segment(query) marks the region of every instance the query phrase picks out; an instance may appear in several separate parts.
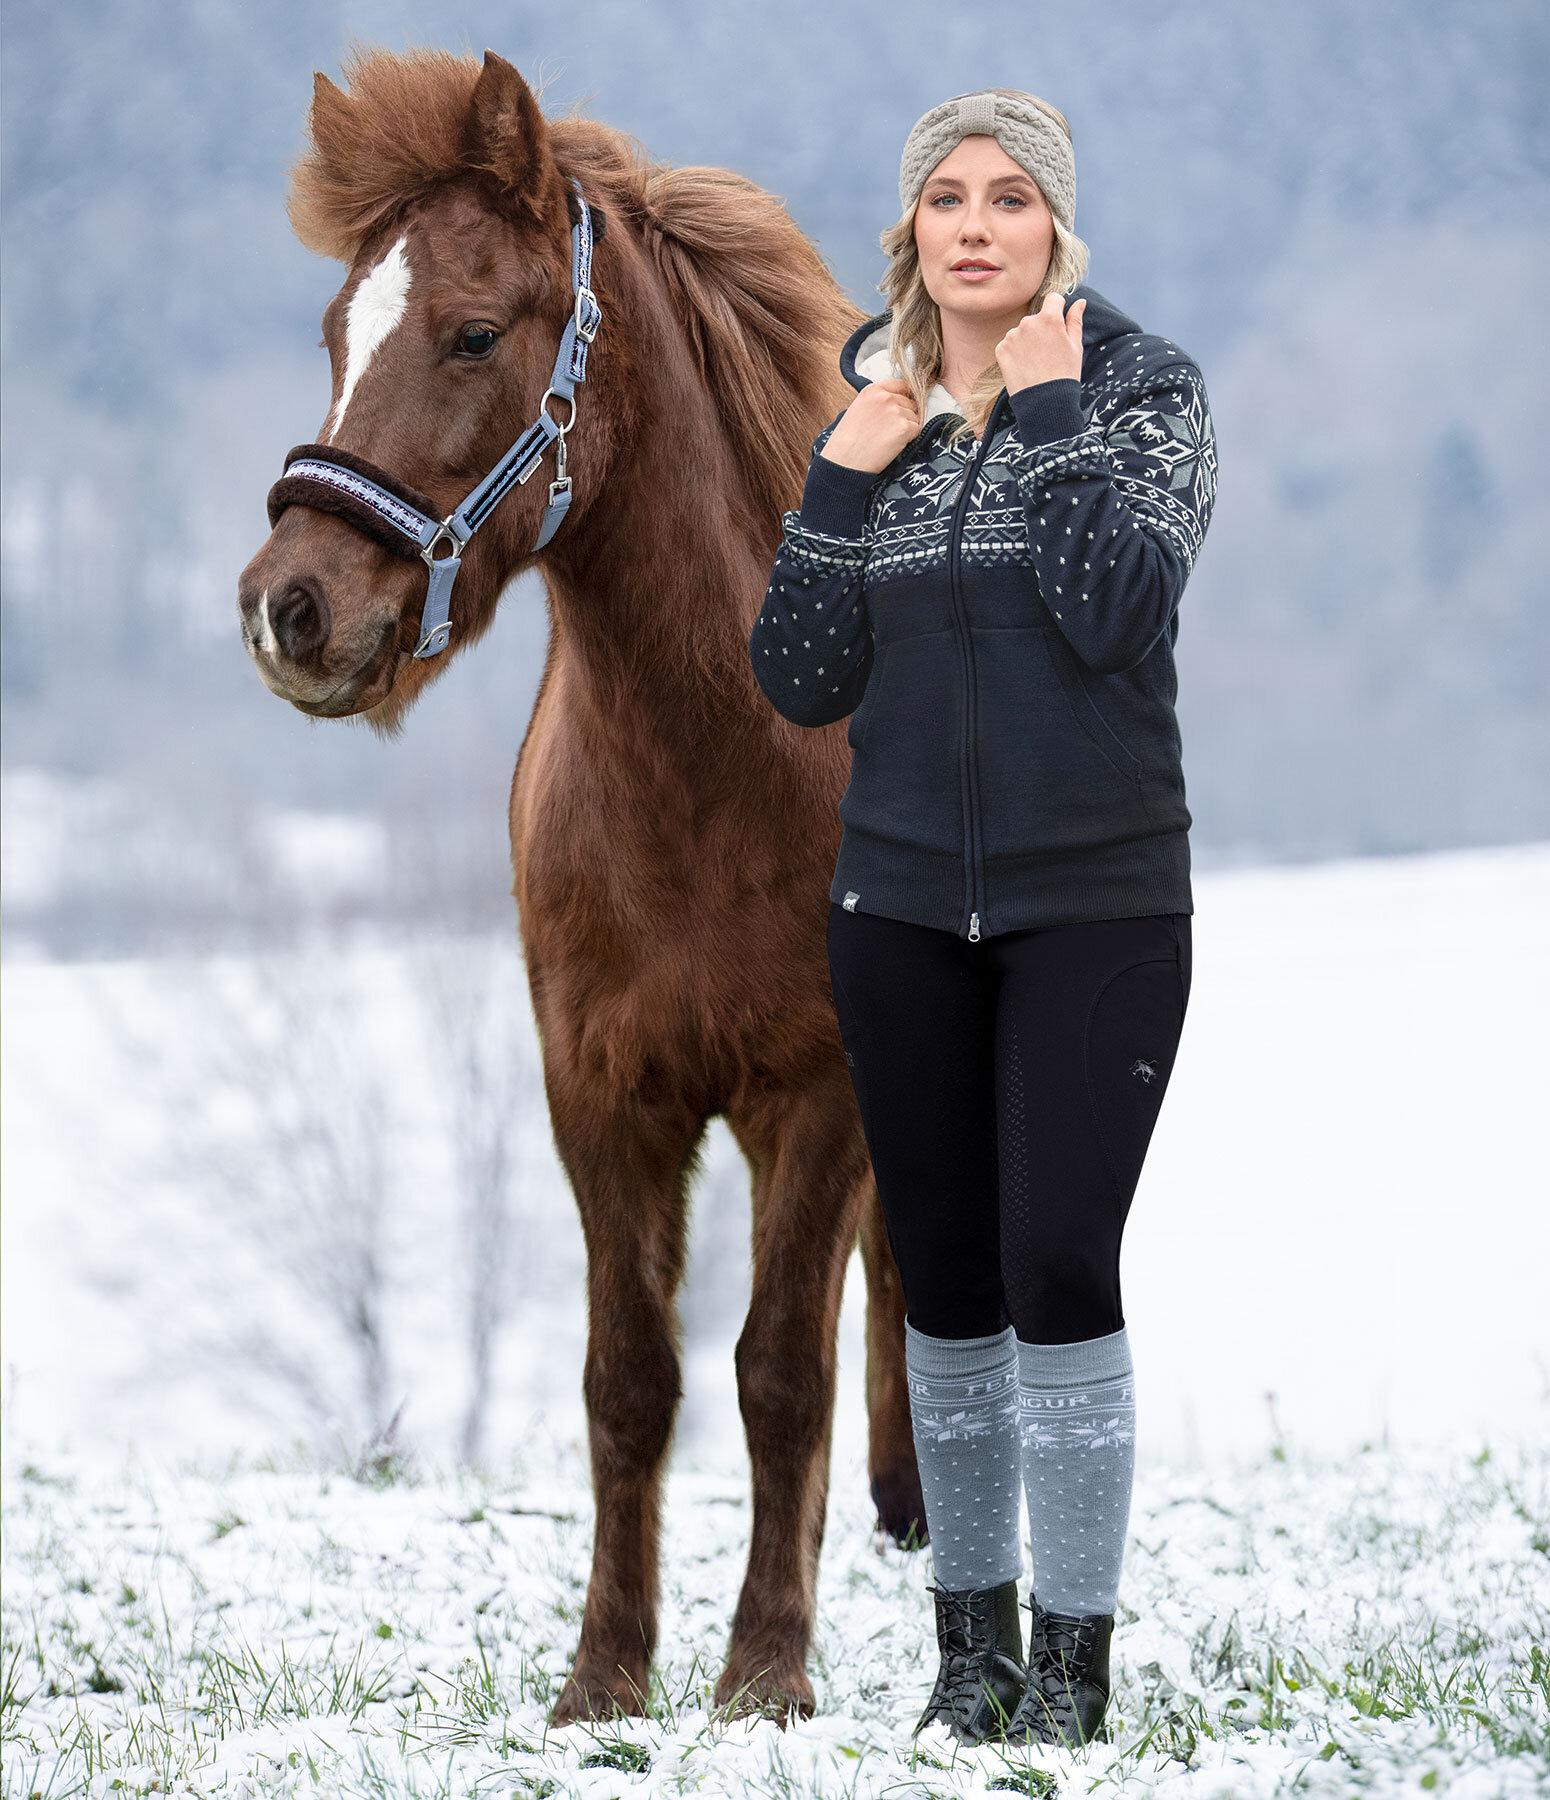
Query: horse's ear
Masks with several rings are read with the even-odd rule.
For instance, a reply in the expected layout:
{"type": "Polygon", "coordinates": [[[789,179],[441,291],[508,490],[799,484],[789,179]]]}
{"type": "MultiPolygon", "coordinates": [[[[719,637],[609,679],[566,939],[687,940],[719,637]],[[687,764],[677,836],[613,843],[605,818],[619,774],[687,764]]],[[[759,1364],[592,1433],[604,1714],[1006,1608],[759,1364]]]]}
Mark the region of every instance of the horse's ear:
{"type": "Polygon", "coordinates": [[[544,223],[565,206],[565,189],[550,149],[548,129],[535,96],[516,68],[493,51],[486,51],[482,69],[472,96],[469,129],[468,160],[471,166],[493,175],[510,197],[539,223],[544,223]]]}
{"type": "Polygon", "coordinates": [[[308,118],[309,147],[293,167],[286,208],[295,234],[308,249],[350,264],[373,221],[375,212],[368,183],[360,181],[359,123],[357,102],[320,71],[314,75],[314,91],[308,118]]]}
{"type": "Polygon", "coordinates": [[[309,118],[309,131],[315,159],[322,169],[338,175],[351,167],[356,158],[355,141],[359,131],[352,117],[356,107],[349,95],[321,72],[315,72],[313,95],[309,118]]]}

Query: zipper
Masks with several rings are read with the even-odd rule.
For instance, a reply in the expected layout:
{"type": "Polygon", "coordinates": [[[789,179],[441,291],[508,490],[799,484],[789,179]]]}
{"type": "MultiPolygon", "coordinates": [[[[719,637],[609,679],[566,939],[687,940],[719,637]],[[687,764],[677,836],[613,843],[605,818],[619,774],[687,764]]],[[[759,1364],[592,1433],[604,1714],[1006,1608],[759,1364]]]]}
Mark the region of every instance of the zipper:
{"type": "Polygon", "coordinates": [[[960,589],[960,563],[961,529],[976,476],[988,448],[1001,403],[999,396],[966,471],[963,487],[954,509],[950,532],[950,598],[959,639],[964,679],[965,758],[968,775],[968,860],[970,917],[966,934],[969,941],[978,942],[981,936],[979,910],[984,904],[979,821],[979,784],[975,753],[976,721],[975,703],[976,681],[973,646],[960,589]]]}

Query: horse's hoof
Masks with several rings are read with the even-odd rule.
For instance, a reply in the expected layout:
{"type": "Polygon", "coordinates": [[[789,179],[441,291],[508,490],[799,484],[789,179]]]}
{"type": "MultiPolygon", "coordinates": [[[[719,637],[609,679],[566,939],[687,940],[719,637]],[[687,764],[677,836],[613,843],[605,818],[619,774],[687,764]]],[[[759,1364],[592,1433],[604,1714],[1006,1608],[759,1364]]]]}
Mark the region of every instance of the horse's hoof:
{"type": "Polygon", "coordinates": [[[912,1463],[906,1469],[875,1476],[871,1482],[871,1493],[877,1512],[878,1529],[888,1533],[899,1546],[906,1549],[921,1548],[930,1540],[918,1468],[912,1463]]]}
{"type": "Polygon", "coordinates": [[[646,1717],[648,1709],[646,1702],[649,1676],[643,1673],[638,1680],[621,1666],[615,1666],[610,1677],[605,1677],[596,1663],[585,1667],[579,1662],[568,1678],[549,1716],[549,1726],[557,1729],[574,1723],[606,1721],[618,1717],[646,1717]]]}
{"type": "Polygon", "coordinates": [[[718,1681],[715,1693],[716,1714],[724,1722],[770,1719],[783,1729],[794,1720],[811,1718],[816,1707],[813,1692],[805,1672],[799,1668],[782,1674],[771,1668],[749,1676],[741,1675],[729,1665],[718,1681]]]}

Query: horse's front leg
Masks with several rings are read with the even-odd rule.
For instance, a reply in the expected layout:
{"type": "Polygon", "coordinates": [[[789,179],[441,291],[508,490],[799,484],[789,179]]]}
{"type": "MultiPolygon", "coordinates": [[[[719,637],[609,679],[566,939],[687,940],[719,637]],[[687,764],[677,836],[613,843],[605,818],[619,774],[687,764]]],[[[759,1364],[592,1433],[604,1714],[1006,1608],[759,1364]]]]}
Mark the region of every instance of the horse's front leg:
{"type": "Polygon", "coordinates": [[[570,1675],[551,1714],[552,1724],[645,1713],[657,1628],[661,1476],[681,1389],[674,1304],[684,1264],[687,1206],[685,1165],[706,1123],[677,1104],[644,1104],[588,1090],[580,1079],[550,1072],[548,1082],[556,1142],[580,1209],[588,1256],[589,1331],[584,1380],[595,1507],[592,1565],[578,1652],[570,1675]]]}
{"type": "Polygon", "coordinates": [[[865,1145],[844,1068],[837,1052],[801,1092],[764,1097],[754,1113],[728,1118],[754,1169],[753,1284],[750,1308],[736,1351],[738,1387],[752,1471],[753,1517],[749,1564],[732,1627],[727,1664],[716,1686],[716,1703],[732,1714],[810,1715],[815,1702],[805,1666],[813,1625],[817,1570],[826,1509],[836,1364],[836,1331],[847,1260],[855,1240],[866,1167],[865,1145]]]}

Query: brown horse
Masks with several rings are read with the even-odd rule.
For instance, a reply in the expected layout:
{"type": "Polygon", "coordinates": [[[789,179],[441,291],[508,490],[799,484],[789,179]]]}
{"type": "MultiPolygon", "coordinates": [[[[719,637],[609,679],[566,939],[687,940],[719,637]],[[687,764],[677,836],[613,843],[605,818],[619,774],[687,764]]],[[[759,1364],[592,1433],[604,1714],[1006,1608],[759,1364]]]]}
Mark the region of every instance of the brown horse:
{"type": "MultiPolygon", "coordinates": [[[[751,1552],[716,1700],[731,1711],[811,1712],[806,1668],[827,1491],[838,1315],[847,1258],[859,1230],[868,1285],[869,1470],[881,1521],[898,1538],[925,1532],[903,1375],[902,1306],[830,998],[824,934],[848,756],[841,726],[806,732],[779,717],[756,689],[747,649],[786,507],[797,503],[812,436],[847,400],[835,352],[857,317],[810,244],[774,199],[730,172],[658,166],[612,128],[575,118],[548,122],[518,72],[498,57],[368,53],[350,65],[348,93],[318,76],[308,148],[294,170],[290,217],[303,243],[350,266],[323,319],[335,387],[322,441],[411,483],[444,515],[460,502],[536,413],[572,302],[567,187],[573,178],[606,220],[592,283],[605,314],[569,442],[574,505],[539,564],[552,623],[542,684],[518,762],[509,811],[515,887],[556,1144],[578,1201],[588,1254],[589,1340],[584,1377],[596,1511],[592,1572],[576,1660],[554,1720],[643,1711],[656,1635],[661,1476],[680,1391],[675,1299],[684,1261],[688,1183],[708,1120],[724,1115],[753,1171],[753,1288],[735,1362],[754,1485],[751,1552]]],[[[267,686],[306,712],[393,726],[446,659],[414,660],[427,575],[330,513],[292,504],[240,579],[244,637],[267,686]]],[[[454,650],[480,638],[511,575],[533,562],[546,478],[513,489],[466,552],[451,604],[454,650]]]]}

